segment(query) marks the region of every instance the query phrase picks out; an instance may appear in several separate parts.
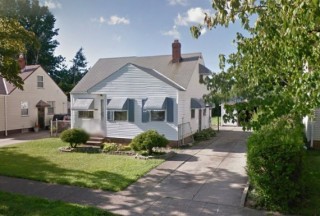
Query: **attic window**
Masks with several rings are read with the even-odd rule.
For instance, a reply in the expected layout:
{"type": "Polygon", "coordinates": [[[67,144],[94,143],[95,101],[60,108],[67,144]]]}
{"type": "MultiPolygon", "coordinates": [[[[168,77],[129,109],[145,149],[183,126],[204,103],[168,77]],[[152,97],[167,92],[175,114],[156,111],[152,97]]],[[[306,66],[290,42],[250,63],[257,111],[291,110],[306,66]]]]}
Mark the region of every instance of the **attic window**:
{"type": "Polygon", "coordinates": [[[44,88],[44,80],[43,76],[37,76],[37,87],[40,88],[44,88]]]}

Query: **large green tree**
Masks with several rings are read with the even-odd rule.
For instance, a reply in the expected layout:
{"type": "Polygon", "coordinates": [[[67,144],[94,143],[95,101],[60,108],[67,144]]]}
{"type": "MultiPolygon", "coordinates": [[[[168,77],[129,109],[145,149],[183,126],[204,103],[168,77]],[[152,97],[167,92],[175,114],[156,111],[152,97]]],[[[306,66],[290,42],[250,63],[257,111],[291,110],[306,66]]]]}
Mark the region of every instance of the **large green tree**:
{"type": "Polygon", "coordinates": [[[17,20],[6,18],[0,16],[0,76],[2,77],[22,90],[23,81],[19,75],[19,71],[20,72],[17,60],[20,53],[24,53],[26,50],[26,46],[32,44],[37,49],[38,45],[37,41],[36,41],[33,33],[26,30],[20,24],[17,20]]]}
{"type": "Polygon", "coordinates": [[[55,48],[59,45],[58,41],[53,38],[58,35],[58,30],[54,26],[56,19],[46,6],[41,6],[38,0],[0,0],[0,15],[4,17],[16,18],[25,29],[34,33],[41,47],[38,47],[33,44],[28,44],[27,49],[26,56],[28,64],[40,64],[51,76],[59,66],[63,60],[63,57],[54,55],[55,48]]]}
{"type": "Polygon", "coordinates": [[[250,111],[257,107],[258,113],[257,118],[246,124],[245,127],[258,129],[263,125],[270,123],[273,119],[285,116],[289,116],[300,121],[303,116],[312,114],[314,109],[320,105],[320,63],[320,9],[319,0],[212,0],[213,14],[206,14],[205,25],[191,27],[192,35],[198,38],[201,34],[201,28],[206,27],[210,29],[220,25],[226,27],[235,22],[240,22],[247,36],[239,33],[234,38],[237,45],[237,51],[221,59],[222,71],[226,72],[209,80],[208,85],[213,91],[208,97],[214,98],[216,92],[227,96],[231,90],[234,97],[240,97],[245,102],[234,105],[250,111]],[[216,84],[216,77],[223,76],[223,80],[230,80],[232,84],[230,88],[220,88],[216,84]]]}
{"type": "Polygon", "coordinates": [[[70,93],[71,91],[87,72],[88,71],[87,67],[87,63],[88,63],[85,56],[83,52],[83,48],[80,48],[77,52],[74,58],[71,60],[72,64],[69,68],[64,64],[61,69],[56,71],[53,76],[53,78],[55,81],[68,97],[70,100],[70,93]]]}

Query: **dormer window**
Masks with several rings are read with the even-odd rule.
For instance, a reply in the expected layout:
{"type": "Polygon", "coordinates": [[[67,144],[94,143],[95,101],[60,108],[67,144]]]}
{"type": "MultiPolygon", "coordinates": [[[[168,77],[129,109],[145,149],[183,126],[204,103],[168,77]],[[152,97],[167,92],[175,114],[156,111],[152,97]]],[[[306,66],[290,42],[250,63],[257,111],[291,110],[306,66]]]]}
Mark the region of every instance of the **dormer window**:
{"type": "Polygon", "coordinates": [[[37,87],[40,88],[44,88],[44,80],[43,76],[37,76],[37,87]]]}

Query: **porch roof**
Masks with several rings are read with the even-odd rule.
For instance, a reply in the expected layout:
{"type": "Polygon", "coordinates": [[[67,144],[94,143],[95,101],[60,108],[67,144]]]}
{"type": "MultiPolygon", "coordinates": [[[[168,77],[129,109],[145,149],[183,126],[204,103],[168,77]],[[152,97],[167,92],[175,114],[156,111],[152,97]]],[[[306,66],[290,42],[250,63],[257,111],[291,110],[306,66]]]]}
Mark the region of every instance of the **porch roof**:
{"type": "Polygon", "coordinates": [[[42,100],[40,100],[36,105],[37,109],[38,108],[50,107],[50,105],[42,100]]]}

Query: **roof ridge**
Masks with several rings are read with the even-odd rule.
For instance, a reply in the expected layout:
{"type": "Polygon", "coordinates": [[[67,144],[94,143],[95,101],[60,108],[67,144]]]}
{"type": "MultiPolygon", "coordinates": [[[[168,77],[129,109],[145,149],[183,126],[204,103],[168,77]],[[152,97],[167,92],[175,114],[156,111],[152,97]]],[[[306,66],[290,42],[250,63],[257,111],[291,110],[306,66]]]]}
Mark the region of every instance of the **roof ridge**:
{"type": "MultiPolygon", "coordinates": [[[[149,58],[160,57],[164,57],[171,56],[171,54],[164,54],[162,55],[157,55],[141,56],[127,56],[111,57],[99,58],[99,60],[108,59],[118,59],[133,58],[149,58]]],[[[184,55],[189,55],[200,54],[198,55],[202,56],[201,53],[202,52],[193,52],[189,53],[184,53],[180,54],[182,55],[182,59],[184,55]]]]}

